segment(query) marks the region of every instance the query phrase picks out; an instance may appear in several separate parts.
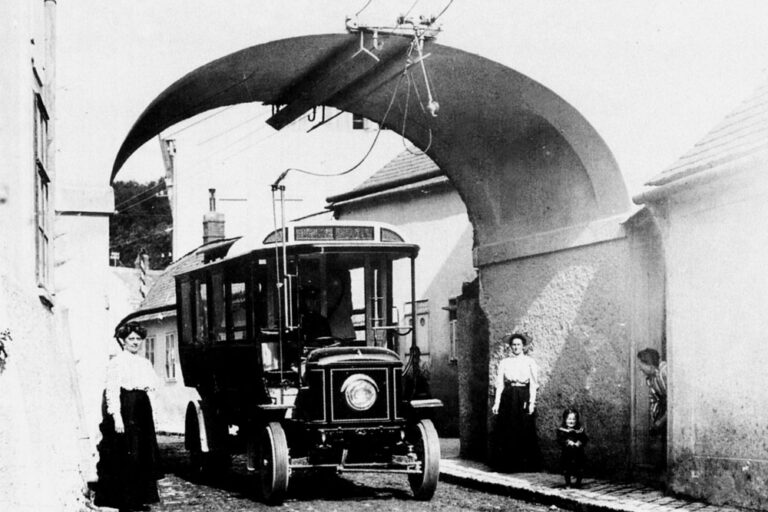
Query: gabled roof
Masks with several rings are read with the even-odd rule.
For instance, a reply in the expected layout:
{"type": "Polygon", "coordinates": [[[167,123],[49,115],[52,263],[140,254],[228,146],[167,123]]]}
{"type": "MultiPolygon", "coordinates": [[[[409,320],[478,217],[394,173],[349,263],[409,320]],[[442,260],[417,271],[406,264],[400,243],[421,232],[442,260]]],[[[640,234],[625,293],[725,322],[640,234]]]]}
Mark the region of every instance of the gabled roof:
{"type": "Polygon", "coordinates": [[[147,311],[164,306],[170,306],[176,304],[175,285],[175,275],[189,271],[203,266],[206,260],[206,254],[228,249],[236,239],[226,239],[208,243],[197,248],[180,258],[167,267],[157,278],[137,311],[147,311]]]}
{"type": "Polygon", "coordinates": [[[758,152],[768,151],[768,83],[766,83],[696,144],[673,165],[647,183],[650,186],[657,186],[666,184],[703,171],[714,169],[744,157],[751,156],[758,152]]]}
{"type": "Polygon", "coordinates": [[[411,148],[403,151],[392,160],[357,187],[350,191],[326,198],[327,203],[335,203],[355,199],[383,191],[392,192],[406,189],[410,185],[416,184],[423,185],[444,182],[448,180],[443,171],[424,153],[420,149],[411,148]]]}

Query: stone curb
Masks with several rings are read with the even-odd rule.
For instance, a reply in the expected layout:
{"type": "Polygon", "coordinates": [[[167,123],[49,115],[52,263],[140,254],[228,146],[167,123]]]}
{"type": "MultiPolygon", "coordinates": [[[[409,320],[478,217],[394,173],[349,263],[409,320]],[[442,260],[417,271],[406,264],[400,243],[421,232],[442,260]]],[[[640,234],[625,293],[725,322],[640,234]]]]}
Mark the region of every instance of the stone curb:
{"type": "Polygon", "coordinates": [[[543,473],[506,474],[494,472],[482,464],[458,459],[441,459],[440,480],[529,502],[581,512],[742,512],[738,509],[712,506],[705,503],[675,498],[667,495],[660,491],[634,484],[618,484],[586,478],[581,489],[564,488],[561,476],[543,473]]]}

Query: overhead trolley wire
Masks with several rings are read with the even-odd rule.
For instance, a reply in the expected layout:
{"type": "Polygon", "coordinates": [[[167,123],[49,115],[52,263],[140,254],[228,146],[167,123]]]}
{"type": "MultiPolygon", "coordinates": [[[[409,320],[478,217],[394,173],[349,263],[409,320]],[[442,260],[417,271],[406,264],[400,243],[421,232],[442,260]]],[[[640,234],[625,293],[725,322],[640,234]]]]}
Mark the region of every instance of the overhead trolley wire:
{"type": "Polygon", "coordinates": [[[212,118],[231,108],[234,105],[228,105],[228,106],[221,108],[210,114],[192,123],[172,132],[164,137],[162,138],[169,138],[173,137],[182,132],[194,126],[212,118]]]}

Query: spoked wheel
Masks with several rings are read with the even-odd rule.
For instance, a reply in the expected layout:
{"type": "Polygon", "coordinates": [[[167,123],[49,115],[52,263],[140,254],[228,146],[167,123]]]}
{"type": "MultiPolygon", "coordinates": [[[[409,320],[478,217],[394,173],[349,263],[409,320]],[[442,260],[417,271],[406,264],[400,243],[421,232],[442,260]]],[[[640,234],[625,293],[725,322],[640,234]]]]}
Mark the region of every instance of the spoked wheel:
{"type": "Polygon", "coordinates": [[[410,486],[414,494],[414,498],[420,500],[429,500],[433,497],[439,478],[440,447],[438,435],[432,421],[428,419],[422,419],[412,427],[411,439],[418,461],[422,463],[420,473],[409,474],[408,478],[410,486]]]}
{"type": "Polygon", "coordinates": [[[289,460],[287,439],[283,428],[279,422],[270,422],[260,432],[258,440],[259,453],[258,466],[262,495],[265,502],[271,504],[282,504],[286,496],[289,479],[289,460]]]}

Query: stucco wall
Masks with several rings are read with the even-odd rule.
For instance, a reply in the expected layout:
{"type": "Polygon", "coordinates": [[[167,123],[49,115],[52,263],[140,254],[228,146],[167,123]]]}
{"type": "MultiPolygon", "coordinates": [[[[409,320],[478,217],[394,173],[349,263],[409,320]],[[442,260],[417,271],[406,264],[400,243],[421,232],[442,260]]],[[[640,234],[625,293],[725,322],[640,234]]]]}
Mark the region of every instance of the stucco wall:
{"type": "Polygon", "coordinates": [[[488,318],[490,340],[489,405],[493,398],[498,363],[507,353],[501,338],[506,333],[518,331],[528,333],[534,342],[531,354],[539,365],[541,385],[539,392],[537,426],[545,467],[551,470],[558,470],[559,453],[554,436],[563,409],[572,405],[580,410],[591,439],[587,452],[587,469],[590,474],[615,477],[627,473],[629,459],[630,419],[630,350],[628,320],[631,312],[626,286],[629,253],[626,239],[620,238],[612,241],[485,266],[481,269],[481,304],[488,318]]]}
{"type": "Polygon", "coordinates": [[[24,286],[12,277],[2,272],[0,276],[0,329],[10,329],[13,339],[6,346],[8,357],[5,370],[0,375],[0,510],[56,512],[78,510],[84,503],[81,491],[84,485],[80,465],[87,455],[87,446],[80,442],[87,436],[80,421],[77,387],[72,360],[71,346],[62,326],[58,324],[52,312],[41,304],[34,290],[24,286]]]}
{"type": "Polygon", "coordinates": [[[764,314],[768,298],[768,276],[765,259],[768,248],[768,154],[740,160],[717,173],[678,186],[664,200],[654,205],[664,227],[664,239],[668,270],[668,347],[671,490],[705,499],[716,504],[728,503],[762,509],[768,508],[768,409],[766,405],[765,377],[768,366],[768,316],[764,314]]]}

